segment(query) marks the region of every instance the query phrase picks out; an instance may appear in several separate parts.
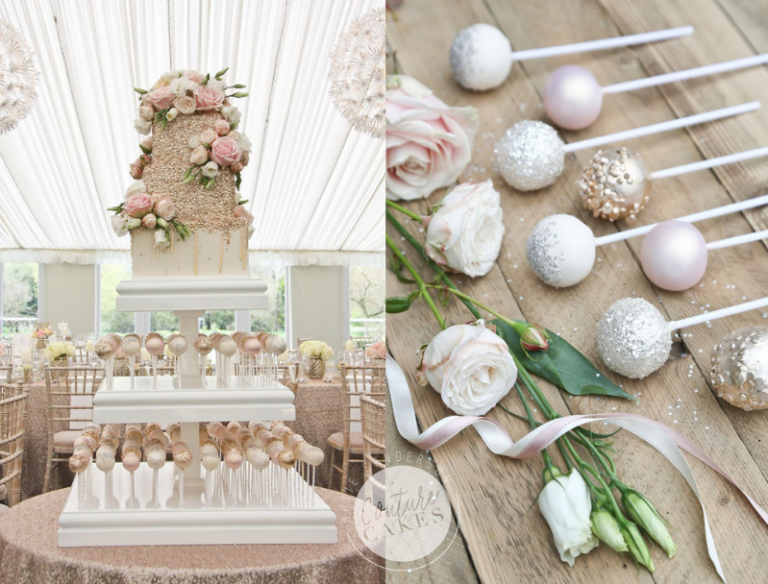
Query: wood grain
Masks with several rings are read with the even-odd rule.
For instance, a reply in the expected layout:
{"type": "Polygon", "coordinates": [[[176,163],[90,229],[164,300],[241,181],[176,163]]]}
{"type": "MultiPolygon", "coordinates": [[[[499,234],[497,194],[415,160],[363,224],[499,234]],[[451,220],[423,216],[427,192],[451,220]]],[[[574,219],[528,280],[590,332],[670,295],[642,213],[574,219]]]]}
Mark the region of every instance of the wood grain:
{"type": "MultiPolygon", "coordinates": [[[[525,238],[537,220],[556,212],[578,215],[598,236],[625,227],[595,220],[582,210],[574,183],[592,151],[569,156],[562,178],[550,188],[527,195],[509,188],[492,169],[492,145],[508,126],[524,118],[544,119],[540,93],[550,72],[568,62],[589,68],[602,85],[754,54],[755,48],[721,5],[713,0],[673,1],[515,0],[464,0],[455,2],[406,2],[388,29],[388,42],[397,52],[400,71],[421,80],[448,104],[477,106],[482,120],[470,167],[461,180],[492,178],[501,195],[507,234],[496,266],[488,276],[461,284],[461,288],[512,317],[538,322],[560,333],[596,363],[595,323],[613,300],[634,295],[649,299],[671,320],[768,295],[768,253],[761,243],[712,252],[703,284],[682,294],[657,290],[646,280],[637,261],[640,239],[599,248],[595,272],[578,286],[560,291],[542,285],[528,269],[524,255],[525,238]],[[464,91],[453,81],[446,55],[456,31],[477,21],[498,25],[518,50],[691,24],[697,29],[693,37],[645,46],[515,64],[509,81],[494,92],[479,94],[464,91]]],[[[558,560],[548,528],[536,509],[526,514],[541,488],[540,461],[516,463],[491,456],[471,430],[432,452],[451,498],[460,511],[459,522],[478,575],[482,582],[546,581],[551,582],[714,582],[718,579],[707,557],[700,509],[688,487],[671,466],[639,440],[623,432],[616,441],[620,476],[650,497],[677,528],[672,533],[681,551],[670,561],[654,546],[655,575],[635,570],[630,558],[600,548],[570,568],[558,560]]],[[[762,504],[768,503],[768,456],[761,441],[768,427],[765,413],[745,413],[719,402],[708,385],[709,350],[726,333],[741,326],[765,323],[758,311],[684,331],[675,359],[647,380],[633,381],[610,377],[641,399],[640,406],[604,398],[570,398],[542,382],[550,401],[560,412],[632,411],[666,423],[698,443],[717,460],[762,504]]],[[[758,88],[768,86],[768,72],[763,67],[712,78],[606,97],[602,116],[590,129],[562,134],[567,142],[761,98],[758,88]]],[[[694,465],[725,571],[731,581],[762,581],[768,567],[768,533],[737,492],[699,464],[694,465]]],[[[755,114],[632,141],[628,146],[641,153],[650,169],[658,169],[768,144],[768,105],[755,114]]],[[[764,159],[656,182],[650,207],[638,218],[641,225],[747,198],[768,180],[768,165],[764,159]]],[[[415,350],[440,330],[426,307],[420,304],[407,313],[387,318],[389,349],[408,373],[416,366],[415,350]]],[[[768,212],[760,210],[699,224],[707,241],[767,227],[768,212]]],[[[433,390],[420,388],[410,376],[420,422],[425,427],[450,413],[433,390]]],[[[525,426],[502,411],[490,412],[514,437],[525,433],[525,426]]],[[[452,324],[471,318],[462,305],[453,302],[444,311],[452,324]]],[[[390,274],[387,295],[404,295],[410,289],[390,274]]],[[[422,212],[442,196],[439,191],[426,201],[409,204],[422,212]]],[[[516,396],[509,395],[502,403],[514,411],[522,411],[516,396]]],[[[403,241],[403,251],[427,273],[418,256],[403,241]]],[[[423,238],[411,221],[412,232],[423,238]]]]}

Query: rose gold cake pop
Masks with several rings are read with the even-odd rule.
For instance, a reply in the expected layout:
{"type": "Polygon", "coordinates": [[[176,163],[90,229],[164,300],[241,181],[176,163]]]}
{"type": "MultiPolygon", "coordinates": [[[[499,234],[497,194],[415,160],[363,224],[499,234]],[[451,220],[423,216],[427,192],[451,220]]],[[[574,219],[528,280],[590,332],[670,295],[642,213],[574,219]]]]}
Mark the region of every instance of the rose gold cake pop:
{"type": "Polygon", "coordinates": [[[199,354],[203,356],[207,356],[213,349],[213,342],[212,338],[207,336],[203,334],[199,334],[193,343],[193,347],[199,354]]]}
{"type": "Polygon", "coordinates": [[[145,340],[145,345],[147,350],[150,354],[154,356],[158,356],[162,355],[165,347],[165,342],[163,338],[160,334],[154,332],[150,332],[147,336],[145,340]]]}

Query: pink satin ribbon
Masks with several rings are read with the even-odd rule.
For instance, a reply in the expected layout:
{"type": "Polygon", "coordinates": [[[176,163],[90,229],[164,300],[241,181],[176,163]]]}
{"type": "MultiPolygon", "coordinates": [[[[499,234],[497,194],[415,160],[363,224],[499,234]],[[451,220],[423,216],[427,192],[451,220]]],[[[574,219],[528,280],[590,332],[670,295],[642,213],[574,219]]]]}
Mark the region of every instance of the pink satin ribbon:
{"type": "Polygon", "coordinates": [[[399,432],[406,440],[426,451],[440,446],[465,429],[471,426],[476,430],[488,448],[495,454],[521,460],[532,458],[563,435],[577,427],[600,421],[607,421],[631,432],[652,445],[674,465],[687,481],[696,495],[702,508],[708,552],[719,576],[725,582],[725,577],[717,554],[703,502],[691,469],[680,449],[696,457],[718,473],[742,493],[763,521],[768,526],[768,513],[733,480],[730,475],[696,444],[667,426],[651,419],[633,414],[619,413],[609,413],[565,416],[543,424],[515,442],[498,423],[488,417],[472,416],[448,416],[420,433],[407,379],[397,362],[388,355],[386,365],[386,371],[394,418],[399,432]]]}

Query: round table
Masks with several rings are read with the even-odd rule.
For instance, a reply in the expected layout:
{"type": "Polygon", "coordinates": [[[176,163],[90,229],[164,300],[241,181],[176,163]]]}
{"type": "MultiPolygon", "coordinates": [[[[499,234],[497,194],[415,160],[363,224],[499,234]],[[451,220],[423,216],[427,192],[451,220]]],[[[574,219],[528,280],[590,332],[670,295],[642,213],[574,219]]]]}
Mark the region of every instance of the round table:
{"type": "Polygon", "coordinates": [[[29,499],[7,511],[0,519],[0,582],[19,584],[155,584],[166,582],[177,584],[282,584],[365,582],[384,582],[384,571],[374,564],[375,559],[362,544],[356,532],[353,520],[354,497],[320,488],[316,491],[337,515],[338,543],[334,545],[241,545],[59,548],[57,544],[58,518],[70,489],[64,489],[29,499]],[[368,555],[364,558],[358,548],[365,549],[368,555]]]}

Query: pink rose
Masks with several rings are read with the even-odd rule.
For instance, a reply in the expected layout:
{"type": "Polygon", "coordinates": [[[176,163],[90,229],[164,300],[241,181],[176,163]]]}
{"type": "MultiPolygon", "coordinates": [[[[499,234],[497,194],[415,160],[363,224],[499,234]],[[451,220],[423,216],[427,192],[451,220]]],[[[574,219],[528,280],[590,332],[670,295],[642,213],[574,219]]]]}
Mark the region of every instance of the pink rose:
{"type": "Polygon", "coordinates": [[[244,167],[243,163],[242,162],[233,163],[230,167],[231,172],[234,173],[241,172],[244,167]]]}
{"type": "Polygon", "coordinates": [[[140,118],[146,121],[153,121],[155,113],[154,108],[150,105],[143,105],[139,107],[138,114],[140,118]]]}
{"type": "Polygon", "coordinates": [[[429,89],[410,77],[400,75],[394,76],[397,87],[386,92],[386,161],[387,167],[386,194],[389,199],[411,200],[428,197],[432,192],[455,182],[468,164],[472,155],[472,147],[479,123],[477,109],[470,107],[450,107],[433,95],[429,89]]]}
{"type": "Polygon", "coordinates": [[[140,180],[142,178],[143,174],[143,169],[139,166],[138,166],[133,163],[130,166],[129,173],[132,178],[136,180],[140,180]]]}
{"type": "Polygon", "coordinates": [[[194,95],[198,110],[204,111],[221,108],[225,96],[222,90],[209,84],[210,85],[199,85],[194,91],[194,95]]]}
{"type": "Polygon", "coordinates": [[[200,141],[204,144],[211,145],[218,137],[218,135],[214,129],[207,129],[200,134],[200,141]]]}
{"type": "Polygon", "coordinates": [[[219,136],[227,135],[230,131],[230,124],[227,120],[219,119],[214,123],[214,129],[219,136]]]}
{"type": "Polygon", "coordinates": [[[184,74],[184,76],[193,81],[197,83],[201,83],[204,79],[205,76],[202,75],[198,72],[194,70],[187,70],[184,74]]]}
{"type": "Polygon", "coordinates": [[[151,213],[144,216],[142,220],[142,224],[144,228],[150,229],[154,229],[157,224],[157,217],[151,213]]]}
{"type": "Polygon", "coordinates": [[[253,215],[242,205],[236,205],[234,212],[234,217],[239,218],[246,219],[248,226],[250,226],[254,219],[253,215]]]}
{"type": "Polygon", "coordinates": [[[124,212],[131,217],[141,219],[151,211],[153,205],[152,200],[148,194],[144,193],[139,193],[128,196],[123,206],[123,212],[124,212]]]}
{"type": "Polygon", "coordinates": [[[373,359],[386,359],[386,344],[382,341],[378,341],[365,349],[365,354],[368,358],[373,359]]]}
{"type": "Polygon", "coordinates": [[[149,93],[145,95],[147,103],[151,105],[157,110],[164,110],[169,108],[172,104],[176,96],[173,90],[168,86],[162,86],[149,92],[149,93]]]}
{"type": "Polygon", "coordinates": [[[190,156],[190,163],[196,165],[201,165],[208,161],[208,151],[202,144],[194,148],[190,156]]]}
{"type": "Polygon", "coordinates": [[[160,198],[154,205],[154,210],[155,214],[166,221],[170,221],[175,215],[175,206],[173,201],[169,195],[167,195],[160,198]]]}
{"type": "Polygon", "coordinates": [[[237,142],[229,137],[221,137],[212,143],[210,156],[211,160],[223,167],[239,162],[242,156],[242,152],[237,142]]]}

